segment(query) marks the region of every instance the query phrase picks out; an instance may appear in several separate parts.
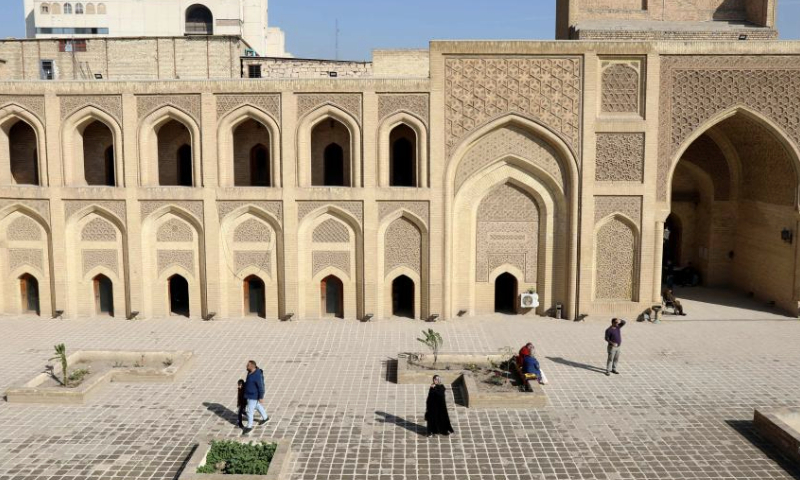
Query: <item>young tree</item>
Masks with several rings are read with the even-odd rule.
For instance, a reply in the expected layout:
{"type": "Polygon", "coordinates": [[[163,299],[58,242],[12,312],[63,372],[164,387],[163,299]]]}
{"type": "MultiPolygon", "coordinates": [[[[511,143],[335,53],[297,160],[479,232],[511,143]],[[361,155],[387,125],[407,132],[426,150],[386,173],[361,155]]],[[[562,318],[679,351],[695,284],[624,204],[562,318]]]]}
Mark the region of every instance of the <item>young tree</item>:
{"type": "Polygon", "coordinates": [[[68,386],[68,364],[65,344],[62,343],[54,346],[55,352],[55,356],[49,359],[50,361],[58,359],[61,363],[63,380],[62,383],[64,387],[68,386]]]}
{"type": "Polygon", "coordinates": [[[422,343],[426,345],[432,352],[434,356],[434,369],[438,359],[438,354],[440,349],[443,344],[443,340],[440,334],[436,332],[431,329],[426,330],[428,331],[423,330],[422,332],[425,338],[418,338],[417,340],[422,343]]]}

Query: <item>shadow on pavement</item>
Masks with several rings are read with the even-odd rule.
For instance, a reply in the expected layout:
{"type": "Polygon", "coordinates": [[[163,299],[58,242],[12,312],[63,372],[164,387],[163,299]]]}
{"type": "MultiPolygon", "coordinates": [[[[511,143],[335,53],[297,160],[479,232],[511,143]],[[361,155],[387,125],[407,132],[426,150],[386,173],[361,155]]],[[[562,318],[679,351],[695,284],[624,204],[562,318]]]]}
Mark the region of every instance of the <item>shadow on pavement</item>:
{"type": "Polygon", "coordinates": [[[599,373],[605,374],[605,369],[598,367],[586,364],[576,362],[572,361],[559,357],[546,357],[547,359],[557,363],[575,368],[577,368],[599,373]]]}
{"type": "Polygon", "coordinates": [[[749,420],[725,420],[729,426],[761,451],[765,455],[785,470],[786,473],[796,480],[800,480],[800,466],[795,464],[789,459],[784,456],[769,442],[760,436],[755,429],[753,421],[749,420]]]}
{"type": "Polygon", "coordinates": [[[222,419],[237,427],[238,422],[237,413],[220,404],[216,403],[204,402],[203,404],[207,409],[209,411],[215,414],[222,419]]]}
{"type": "Polygon", "coordinates": [[[381,411],[375,411],[376,415],[378,416],[377,421],[381,423],[388,423],[396,425],[418,435],[427,435],[427,426],[420,425],[400,417],[381,411]]]}

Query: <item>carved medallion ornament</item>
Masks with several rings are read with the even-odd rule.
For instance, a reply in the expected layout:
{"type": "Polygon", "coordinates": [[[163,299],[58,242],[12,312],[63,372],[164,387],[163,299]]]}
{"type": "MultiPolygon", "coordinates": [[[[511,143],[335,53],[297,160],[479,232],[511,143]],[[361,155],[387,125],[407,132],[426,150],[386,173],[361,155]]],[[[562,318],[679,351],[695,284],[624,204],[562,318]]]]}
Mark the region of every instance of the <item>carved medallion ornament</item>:
{"type": "Polygon", "coordinates": [[[597,133],[595,180],[600,181],[634,181],[639,182],[643,181],[644,157],[644,133],[597,133]]]}
{"type": "Polygon", "coordinates": [[[382,120],[389,116],[398,112],[405,111],[410,113],[418,117],[427,125],[429,120],[429,94],[381,94],[378,98],[378,112],[379,120],[382,120]]]}
{"type": "Polygon", "coordinates": [[[658,181],[658,200],[665,202],[669,188],[668,181],[671,164],[685,140],[703,124],[719,113],[738,106],[744,106],[766,117],[784,130],[795,143],[800,142],[800,80],[800,56],[662,56],[661,69],[658,181]]]}
{"type": "Polygon", "coordinates": [[[192,116],[199,126],[200,122],[201,113],[201,99],[200,95],[143,95],[137,97],[137,108],[138,116],[140,120],[159,108],[166,106],[172,106],[192,116]]]}
{"type": "Polygon", "coordinates": [[[239,107],[246,105],[250,105],[262,111],[270,116],[280,125],[281,121],[281,99],[279,94],[266,94],[262,95],[256,94],[244,94],[240,95],[216,95],[218,119],[239,107]]]}
{"type": "Polygon", "coordinates": [[[510,113],[516,113],[541,123],[560,136],[579,158],[581,139],[582,62],[580,57],[525,57],[521,58],[448,58],[445,63],[446,95],[445,99],[446,143],[448,156],[465,137],[485,123],[510,113]]]}
{"type": "Polygon", "coordinates": [[[87,106],[93,106],[115,118],[121,125],[122,113],[122,97],[118,95],[102,95],[86,96],[70,95],[59,97],[61,118],[62,120],[66,118],[71,114],[87,106]]]}
{"type": "Polygon", "coordinates": [[[45,96],[25,95],[0,95],[0,109],[4,108],[10,104],[16,104],[32,113],[44,124],[45,112],[45,96]]]}
{"type": "Polygon", "coordinates": [[[362,117],[362,94],[298,94],[297,118],[300,119],[310,112],[319,107],[328,104],[333,105],[347,112],[354,117],[360,125],[362,117]]]}
{"type": "Polygon", "coordinates": [[[641,66],[641,60],[608,60],[602,62],[601,83],[602,87],[601,104],[601,113],[625,113],[640,114],[640,102],[641,82],[640,78],[641,66]]]}

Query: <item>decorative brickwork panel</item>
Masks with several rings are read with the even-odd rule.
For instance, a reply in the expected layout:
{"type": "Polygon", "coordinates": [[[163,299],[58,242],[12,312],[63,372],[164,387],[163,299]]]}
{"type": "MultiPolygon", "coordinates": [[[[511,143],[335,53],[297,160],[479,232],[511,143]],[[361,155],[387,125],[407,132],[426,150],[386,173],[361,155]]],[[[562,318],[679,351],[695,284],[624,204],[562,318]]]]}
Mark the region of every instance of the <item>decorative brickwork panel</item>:
{"type": "Polygon", "coordinates": [[[340,221],[333,219],[327,219],[316,227],[313,233],[313,243],[349,243],[350,239],[349,229],[340,221]]]}
{"type": "Polygon", "coordinates": [[[378,99],[378,114],[380,121],[397,112],[406,111],[420,118],[424,123],[428,124],[429,118],[429,98],[428,94],[381,94],[378,99]]]}
{"type": "Polygon", "coordinates": [[[271,276],[271,251],[235,251],[234,256],[235,270],[237,274],[246,268],[254,266],[260,270],[268,276],[271,276]]]}
{"type": "Polygon", "coordinates": [[[271,228],[261,221],[252,218],[243,222],[237,226],[234,232],[234,242],[248,243],[269,242],[271,241],[271,228]]]}
{"type": "Polygon", "coordinates": [[[45,96],[27,95],[0,95],[0,108],[4,108],[10,104],[16,104],[24,108],[33,114],[43,123],[45,122],[45,96]]]}
{"type": "Polygon", "coordinates": [[[298,220],[301,220],[313,211],[325,206],[334,206],[350,213],[358,220],[359,224],[363,224],[363,202],[326,202],[304,201],[302,202],[298,202],[298,220]]]}
{"type": "Polygon", "coordinates": [[[40,249],[8,249],[8,263],[9,273],[12,272],[20,266],[27,265],[35,268],[42,272],[44,271],[43,266],[43,251],[40,249]]]}
{"type": "Polygon", "coordinates": [[[191,214],[202,223],[204,217],[202,201],[177,201],[173,202],[161,201],[141,201],[141,219],[144,220],[155,211],[165,206],[175,206],[184,210],[191,214]]]}
{"type": "Polygon", "coordinates": [[[159,108],[166,106],[172,106],[186,113],[195,119],[198,125],[200,124],[201,110],[201,99],[200,95],[143,95],[137,97],[137,106],[138,116],[140,120],[159,108]]]}
{"type": "Polygon", "coordinates": [[[60,112],[62,120],[78,110],[87,106],[93,106],[115,118],[121,125],[122,113],[122,97],[118,95],[102,95],[86,96],[70,95],[59,97],[60,103],[60,112]]]}
{"type": "Polygon", "coordinates": [[[644,133],[598,133],[597,138],[595,180],[600,181],[634,181],[639,182],[643,181],[644,161],[644,133]]]}
{"type": "Polygon", "coordinates": [[[263,202],[255,201],[251,202],[243,201],[219,201],[217,204],[218,212],[220,221],[239,208],[246,206],[252,206],[271,214],[280,222],[282,222],[282,203],[278,201],[272,202],[263,202]]]}
{"type": "Polygon", "coordinates": [[[582,62],[579,57],[527,57],[523,58],[448,58],[445,62],[445,105],[446,143],[448,155],[471,132],[485,123],[509,113],[516,113],[544,124],[558,134],[574,152],[580,153],[581,138],[582,62]]]}
{"type": "Polygon", "coordinates": [[[0,199],[0,211],[12,205],[20,205],[28,208],[38,213],[43,218],[45,222],[50,223],[50,216],[49,201],[47,200],[10,199],[0,199]]]}
{"type": "Polygon", "coordinates": [[[601,113],[627,113],[640,114],[640,102],[641,82],[640,78],[641,62],[636,60],[628,61],[603,61],[602,66],[602,78],[601,113]]]}
{"type": "Polygon", "coordinates": [[[419,274],[421,273],[422,253],[422,238],[420,230],[412,223],[404,218],[400,218],[391,223],[385,234],[384,269],[387,274],[396,268],[401,266],[406,267],[419,274]]]}
{"type": "Polygon", "coordinates": [[[596,300],[634,301],[635,297],[636,249],[636,240],[634,231],[624,222],[614,218],[601,227],[597,233],[595,245],[596,250],[595,281],[594,291],[596,300]]]}
{"type": "Polygon", "coordinates": [[[81,241],[92,242],[113,242],[117,240],[117,230],[115,226],[106,220],[99,218],[95,218],[87,223],[84,227],[81,233],[81,241]]]}
{"type": "Polygon", "coordinates": [[[250,105],[262,111],[270,116],[279,124],[281,123],[281,99],[279,94],[268,94],[264,95],[252,94],[246,95],[217,95],[216,97],[218,118],[222,118],[223,116],[239,107],[246,105],[250,105]]]}
{"type": "Polygon", "coordinates": [[[663,56],[661,62],[661,81],[658,177],[658,200],[666,200],[669,189],[668,180],[671,164],[681,145],[704,123],[716,115],[732,107],[745,106],[769,119],[786,131],[794,142],[800,142],[800,115],[796,115],[800,108],[800,56],[663,56]]]}
{"type": "Polygon", "coordinates": [[[429,202],[410,202],[388,201],[386,202],[378,202],[379,210],[379,217],[381,220],[401,209],[404,209],[414,214],[427,224],[429,221],[429,202]]]}
{"type": "Polygon", "coordinates": [[[350,252],[344,251],[314,251],[312,254],[312,276],[317,274],[326,268],[333,267],[338,269],[350,275],[350,252]]]}
{"type": "Polygon", "coordinates": [[[476,282],[488,282],[491,273],[489,256],[495,256],[494,264],[497,265],[498,256],[513,260],[512,265],[517,267],[525,274],[526,282],[536,283],[538,258],[539,220],[539,209],[535,201],[522,191],[511,185],[505,184],[494,189],[482,200],[477,213],[477,237],[476,282]]]}
{"type": "Polygon", "coordinates": [[[118,275],[118,254],[117,250],[103,249],[94,249],[90,250],[82,250],[82,257],[83,275],[85,275],[91,271],[94,267],[101,266],[106,268],[118,275]]]}
{"type": "Polygon", "coordinates": [[[157,231],[157,242],[192,242],[194,239],[192,228],[183,221],[173,218],[162,224],[157,231]]]}
{"type": "Polygon", "coordinates": [[[77,212],[82,210],[87,207],[95,205],[100,207],[112,213],[124,224],[126,224],[126,205],[124,201],[108,201],[104,200],[100,201],[70,200],[65,200],[64,203],[65,215],[65,219],[69,219],[77,212]]]}
{"type": "Polygon", "coordinates": [[[335,106],[347,112],[355,118],[360,124],[362,117],[362,94],[298,94],[297,118],[300,119],[310,112],[323,105],[330,104],[335,106]]]}
{"type": "Polygon", "coordinates": [[[526,159],[552,176],[559,185],[564,186],[564,180],[558,159],[558,155],[552,147],[546,142],[530,132],[514,126],[510,126],[495,130],[480,140],[467,153],[461,161],[457,169],[455,177],[455,190],[458,191],[463,184],[478,172],[495,161],[502,158],[512,156],[526,159]]]}
{"type": "Polygon", "coordinates": [[[636,196],[595,196],[595,224],[597,224],[608,216],[616,213],[620,213],[626,216],[639,227],[641,227],[642,197],[636,196]]]}
{"type": "Polygon", "coordinates": [[[188,272],[192,274],[194,273],[194,252],[189,250],[158,250],[157,255],[157,266],[159,275],[169,268],[174,265],[182,267],[188,272]]]}
{"type": "Polygon", "coordinates": [[[38,241],[42,239],[42,232],[39,224],[28,216],[22,215],[11,222],[8,227],[7,234],[7,239],[10,241],[38,241]]]}

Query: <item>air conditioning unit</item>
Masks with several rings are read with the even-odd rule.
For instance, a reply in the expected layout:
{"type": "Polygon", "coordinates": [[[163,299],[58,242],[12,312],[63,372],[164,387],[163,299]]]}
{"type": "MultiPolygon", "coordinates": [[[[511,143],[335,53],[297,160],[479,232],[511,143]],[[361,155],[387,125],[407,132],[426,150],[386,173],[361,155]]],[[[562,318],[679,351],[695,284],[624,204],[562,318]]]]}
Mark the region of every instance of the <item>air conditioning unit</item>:
{"type": "Polygon", "coordinates": [[[537,293],[523,293],[520,297],[520,307],[524,309],[531,309],[539,307],[539,297],[537,293]]]}

